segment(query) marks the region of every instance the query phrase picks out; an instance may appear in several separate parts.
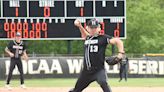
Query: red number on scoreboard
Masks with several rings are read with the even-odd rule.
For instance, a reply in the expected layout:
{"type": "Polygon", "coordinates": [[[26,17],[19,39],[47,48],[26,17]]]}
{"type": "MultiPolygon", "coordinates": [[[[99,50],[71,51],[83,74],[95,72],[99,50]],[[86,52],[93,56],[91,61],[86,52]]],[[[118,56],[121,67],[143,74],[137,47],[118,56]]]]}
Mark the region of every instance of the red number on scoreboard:
{"type": "Polygon", "coordinates": [[[42,25],[42,31],[47,31],[47,23],[43,22],[42,25]]]}
{"type": "Polygon", "coordinates": [[[12,38],[14,38],[16,33],[16,22],[15,24],[14,22],[10,24],[11,33],[10,36],[12,38]]]}
{"type": "Polygon", "coordinates": [[[44,7],[44,17],[50,17],[50,7],[44,7]]]}
{"type": "Polygon", "coordinates": [[[44,38],[47,38],[47,23],[43,22],[42,25],[42,30],[44,33],[44,38]]]}
{"type": "Polygon", "coordinates": [[[18,22],[17,25],[17,30],[20,31],[22,30],[22,23],[18,22]]]}
{"type": "Polygon", "coordinates": [[[35,36],[34,30],[31,30],[30,33],[30,38],[34,38],[35,36]]]}
{"type": "Polygon", "coordinates": [[[36,30],[41,30],[41,24],[40,23],[36,23],[36,30]]]}
{"type": "Polygon", "coordinates": [[[23,38],[28,38],[28,30],[24,30],[23,34],[23,38]]]}
{"type": "Polygon", "coordinates": [[[9,30],[10,28],[10,24],[7,22],[5,22],[4,25],[4,29],[7,33],[7,37],[10,38],[10,34],[9,30]]]}
{"type": "Polygon", "coordinates": [[[16,31],[16,23],[11,23],[10,26],[11,31],[16,31]]]}
{"type": "Polygon", "coordinates": [[[28,24],[29,23],[25,22],[23,24],[23,30],[24,30],[23,34],[23,38],[28,38],[28,24]]]}
{"type": "Polygon", "coordinates": [[[10,38],[14,38],[16,33],[15,31],[11,31],[10,34],[10,38]]]}
{"type": "Polygon", "coordinates": [[[32,24],[32,30],[35,30],[35,24],[34,23],[30,23],[32,24]]]}
{"type": "Polygon", "coordinates": [[[36,38],[40,38],[41,36],[41,31],[40,33],[41,29],[41,24],[40,23],[36,23],[36,38]]]}
{"type": "Polygon", "coordinates": [[[14,23],[15,22],[11,23],[5,22],[4,25],[4,31],[8,32],[7,33],[7,37],[10,38],[14,38],[17,31],[21,33],[23,38],[41,38],[41,31],[45,32],[44,33],[43,37],[46,38],[47,38],[47,32],[48,26],[47,28],[47,23],[43,22],[44,23],[31,23],[31,28],[29,32],[29,24],[27,22],[21,23],[22,22],[14,23]]]}
{"type": "Polygon", "coordinates": [[[4,24],[4,29],[5,31],[9,31],[9,27],[10,29],[9,25],[9,24],[10,23],[6,22],[4,24]]]}
{"type": "Polygon", "coordinates": [[[22,24],[21,22],[18,22],[16,27],[18,28],[16,28],[17,30],[17,31],[21,33],[22,36],[22,27],[23,29],[22,24]]]}
{"type": "Polygon", "coordinates": [[[25,22],[23,24],[23,30],[28,30],[28,24],[29,23],[25,22]]]}
{"type": "Polygon", "coordinates": [[[19,13],[18,14],[19,11],[17,6],[15,10],[16,17],[18,17],[19,13]]]}
{"type": "Polygon", "coordinates": [[[114,37],[119,37],[120,35],[120,29],[119,25],[121,24],[117,23],[117,27],[114,31],[114,37]]]}
{"type": "Polygon", "coordinates": [[[36,31],[36,38],[40,38],[41,37],[41,33],[38,29],[38,31],[36,31]]]}
{"type": "Polygon", "coordinates": [[[114,31],[114,37],[119,37],[120,33],[121,32],[117,29],[115,30],[114,31]]]}

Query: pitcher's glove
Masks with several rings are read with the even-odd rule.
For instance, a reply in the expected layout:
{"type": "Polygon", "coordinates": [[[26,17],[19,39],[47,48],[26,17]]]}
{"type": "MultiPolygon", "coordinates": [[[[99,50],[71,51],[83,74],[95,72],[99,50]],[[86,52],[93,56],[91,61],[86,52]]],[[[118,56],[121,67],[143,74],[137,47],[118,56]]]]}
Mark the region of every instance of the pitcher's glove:
{"type": "Polygon", "coordinates": [[[122,58],[118,58],[118,56],[113,56],[106,58],[106,62],[110,65],[114,65],[120,63],[122,60],[122,58]]]}

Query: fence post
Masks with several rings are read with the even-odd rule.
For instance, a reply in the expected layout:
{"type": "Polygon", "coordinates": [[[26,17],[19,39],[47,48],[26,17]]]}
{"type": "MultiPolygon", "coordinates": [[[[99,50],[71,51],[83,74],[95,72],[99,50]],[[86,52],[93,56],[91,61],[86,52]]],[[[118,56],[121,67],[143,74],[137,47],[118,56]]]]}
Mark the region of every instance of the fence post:
{"type": "Polygon", "coordinates": [[[72,54],[72,42],[71,44],[72,41],[71,40],[67,40],[68,44],[67,45],[67,54],[72,54]]]}

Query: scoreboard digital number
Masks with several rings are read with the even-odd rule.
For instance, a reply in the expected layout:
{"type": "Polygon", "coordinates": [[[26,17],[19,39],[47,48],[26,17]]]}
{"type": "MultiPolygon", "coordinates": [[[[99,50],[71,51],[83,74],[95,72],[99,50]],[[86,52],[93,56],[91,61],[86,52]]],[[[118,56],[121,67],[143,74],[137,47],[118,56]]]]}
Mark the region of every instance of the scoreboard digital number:
{"type": "Polygon", "coordinates": [[[0,3],[0,40],[9,40],[15,37],[15,33],[18,31],[22,34],[22,38],[26,40],[80,40],[81,38],[80,32],[78,28],[74,26],[74,20],[78,18],[82,22],[84,27],[86,27],[86,24],[88,20],[92,18],[96,18],[100,21],[102,30],[101,30],[100,34],[106,34],[124,39],[126,38],[126,1],[124,0],[1,0],[0,3]]]}

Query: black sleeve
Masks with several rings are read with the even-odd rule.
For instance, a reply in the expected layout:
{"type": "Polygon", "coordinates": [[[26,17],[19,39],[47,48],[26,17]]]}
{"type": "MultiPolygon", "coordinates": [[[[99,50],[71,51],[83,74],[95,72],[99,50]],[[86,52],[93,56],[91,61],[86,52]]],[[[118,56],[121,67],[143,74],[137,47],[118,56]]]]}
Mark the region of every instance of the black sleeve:
{"type": "Polygon", "coordinates": [[[105,36],[106,45],[107,44],[111,43],[110,42],[109,43],[110,39],[114,38],[113,37],[105,34],[104,36],[105,36]]]}
{"type": "Polygon", "coordinates": [[[10,41],[7,46],[7,48],[11,51],[12,50],[13,42],[14,41],[10,41]]]}

